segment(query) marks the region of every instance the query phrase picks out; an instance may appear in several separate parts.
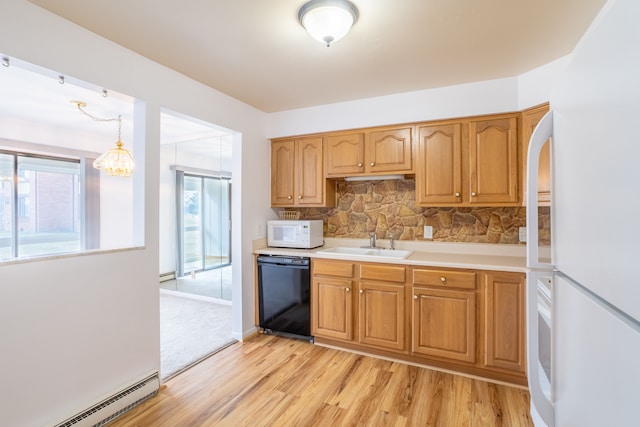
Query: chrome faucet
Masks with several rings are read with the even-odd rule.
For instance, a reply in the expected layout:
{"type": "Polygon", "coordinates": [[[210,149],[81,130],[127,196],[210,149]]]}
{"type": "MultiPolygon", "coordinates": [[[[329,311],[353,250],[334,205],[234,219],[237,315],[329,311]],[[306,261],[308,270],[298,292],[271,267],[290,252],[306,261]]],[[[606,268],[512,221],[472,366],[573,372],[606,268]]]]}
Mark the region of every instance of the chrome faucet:
{"type": "Polygon", "coordinates": [[[371,233],[369,236],[370,241],[368,246],[362,246],[362,248],[376,248],[376,233],[371,233]]]}
{"type": "Polygon", "coordinates": [[[393,235],[391,235],[389,236],[390,244],[390,248],[391,250],[395,250],[395,241],[393,235]]]}

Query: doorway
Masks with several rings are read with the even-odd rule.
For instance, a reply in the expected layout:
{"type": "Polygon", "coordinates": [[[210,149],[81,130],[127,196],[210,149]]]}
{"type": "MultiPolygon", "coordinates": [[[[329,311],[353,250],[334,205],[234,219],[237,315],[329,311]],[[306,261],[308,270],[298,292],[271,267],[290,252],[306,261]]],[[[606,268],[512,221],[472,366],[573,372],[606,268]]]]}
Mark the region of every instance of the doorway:
{"type": "Polygon", "coordinates": [[[199,120],[172,112],[163,111],[161,117],[160,186],[160,295],[161,377],[166,380],[233,342],[231,324],[232,289],[231,254],[232,135],[229,131],[199,120]]]}

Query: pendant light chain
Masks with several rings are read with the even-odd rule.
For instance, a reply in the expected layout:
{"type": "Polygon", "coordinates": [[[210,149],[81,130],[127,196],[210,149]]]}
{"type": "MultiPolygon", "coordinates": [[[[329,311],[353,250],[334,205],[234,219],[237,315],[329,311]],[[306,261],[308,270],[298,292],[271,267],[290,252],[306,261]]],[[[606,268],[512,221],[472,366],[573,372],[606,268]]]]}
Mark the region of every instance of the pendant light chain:
{"type": "Polygon", "coordinates": [[[71,101],[76,104],[80,112],[94,121],[99,122],[117,122],[118,126],[118,137],[117,144],[122,144],[121,139],[121,128],[122,122],[120,114],[117,118],[100,118],[96,117],[84,110],[86,103],[79,101],[71,101]]]}

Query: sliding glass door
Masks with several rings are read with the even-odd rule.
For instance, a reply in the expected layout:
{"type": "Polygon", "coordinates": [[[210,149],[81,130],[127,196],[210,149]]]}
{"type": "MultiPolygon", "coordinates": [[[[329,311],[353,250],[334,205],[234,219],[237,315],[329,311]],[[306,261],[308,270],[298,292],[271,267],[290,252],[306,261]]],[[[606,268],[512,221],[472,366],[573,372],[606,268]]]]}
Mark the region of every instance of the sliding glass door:
{"type": "Polygon", "coordinates": [[[231,264],[230,189],[231,182],[229,178],[213,177],[189,174],[177,171],[177,197],[180,217],[178,221],[182,253],[178,274],[182,276],[195,272],[209,270],[231,264]]]}

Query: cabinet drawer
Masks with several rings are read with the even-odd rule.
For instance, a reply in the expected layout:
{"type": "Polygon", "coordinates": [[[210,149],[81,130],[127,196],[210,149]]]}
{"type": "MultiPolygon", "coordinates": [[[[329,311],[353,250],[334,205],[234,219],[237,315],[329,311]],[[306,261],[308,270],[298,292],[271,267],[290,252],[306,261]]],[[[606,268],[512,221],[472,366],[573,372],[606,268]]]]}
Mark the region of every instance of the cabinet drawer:
{"type": "Polygon", "coordinates": [[[419,269],[414,268],[413,273],[413,284],[418,285],[425,285],[451,288],[474,289],[476,288],[476,272],[449,271],[445,270],[419,269]]]}
{"type": "Polygon", "coordinates": [[[382,281],[404,283],[406,279],[406,269],[403,267],[369,264],[360,264],[360,279],[368,279],[382,281]]]}
{"type": "Polygon", "coordinates": [[[321,260],[312,260],[313,275],[322,275],[344,277],[353,277],[354,271],[354,263],[348,262],[335,261],[321,260]]]}

